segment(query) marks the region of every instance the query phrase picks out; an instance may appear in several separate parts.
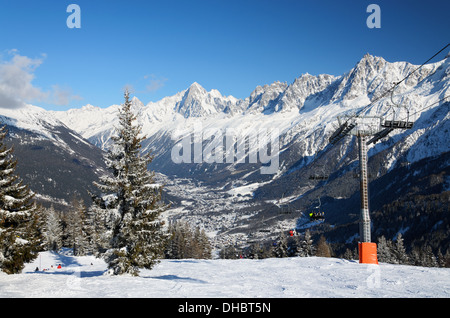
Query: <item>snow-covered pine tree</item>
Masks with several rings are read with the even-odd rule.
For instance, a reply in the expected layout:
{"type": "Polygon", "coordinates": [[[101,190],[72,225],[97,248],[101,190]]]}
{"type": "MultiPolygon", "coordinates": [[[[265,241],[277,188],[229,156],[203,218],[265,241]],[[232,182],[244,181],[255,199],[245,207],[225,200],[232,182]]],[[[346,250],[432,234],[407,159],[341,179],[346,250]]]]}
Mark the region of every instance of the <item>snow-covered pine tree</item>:
{"type": "MultiPolygon", "coordinates": [[[[109,245],[111,230],[108,224],[110,224],[110,218],[107,214],[108,211],[105,206],[93,204],[92,203],[86,212],[86,230],[90,235],[90,248],[92,253],[98,257],[101,257],[105,252],[108,249],[109,245]]],[[[96,196],[92,195],[93,199],[96,196]]]]}
{"type": "Polygon", "coordinates": [[[36,208],[30,221],[28,225],[28,236],[34,247],[36,253],[45,249],[45,239],[44,235],[46,219],[45,214],[45,209],[41,204],[36,204],[36,208]]]}
{"type": "Polygon", "coordinates": [[[293,236],[288,238],[288,242],[287,255],[289,257],[299,256],[300,244],[300,237],[299,235],[295,235],[293,236]]]}
{"type": "Polygon", "coordinates": [[[354,260],[358,259],[358,251],[357,253],[356,249],[353,251],[347,248],[346,247],[346,251],[344,253],[343,258],[349,260],[354,260]]]}
{"type": "Polygon", "coordinates": [[[276,244],[273,249],[273,256],[277,258],[280,258],[287,257],[288,253],[287,251],[288,249],[287,238],[285,234],[283,233],[281,233],[278,238],[276,242],[276,244]]]}
{"type": "Polygon", "coordinates": [[[149,154],[144,155],[140,153],[142,142],[147,138],[140,136],[141,132],[140,126],[134,125],[136,117],[133,113],[128,91],[124,93],[125,101],[119,109],[119,125],[116,136],[112,137],[113,144],[106,157],[106,163],[112,175],[101,176],[100,182],[94,184],[104,193],[93,198],[94,203],[103,213],[107,218],[110,230],[110,241],[104,256],[105,260],[108,264],[109,273],[114,275],[125,274],[138,275],[140,268],[151,269],[159,260],[163,254],[165,241],[167,236],[163,231],[163,222],[159,219],[160,215],[166,208],[161,202],[161,188],[154,183],[154,174],[147,169],[148,164],[152,161],[153,157],[149,154]]]}
{"type": "Polygon", "coordinates": [[[177,259],[188,258],[188,252],[187,243],[190,241],[191,237],[188,238],[188,223],[181,221],[176,221],[169,224],[169,229],[170,237],[167,244],[165,252],[165,257],[169,259],[177,259]]]}
{"type": "Polygon", "coordinates": [[[37,232],[30,229],[31,225],[36,224],[34,217],[36,206],[32,199],[34,195],[29,189],[15,173],[17,161],[13,159],[12,155],[13,149],[4,145],[4,139],[7,135],[6,126],[0,127],[0,269],[9,274],[19,273],[23,268],[25,263],[34,259],[37,255],[35,252],[37,241],[33,235],[37,232]]]}
{"type": "Polygon", "coordinates": [[[398,233],[396,240],[396,242],[394,248],[394,253],[398,264],[408,264],[409,260],[406,250],[404,246],[404,242],[403,237],[401,233],[398,233]]]}
{"type": "Polygon", "coordinates": [[[66,241],[65,246],[73,247],[73,254],[79,256],[86,255],[92,252],[91,243],[92,230],[90,222],[87,219],[87,214],[86,207],[82,199],[74,197],[72,200],[72,209],[66,216],[66,226],[65,230],[66,236],[66,241]]]}
{"type": "Polygon", "coordinates": [[[51,204],[50,208],[46,209],[46,221],[45,225],[44,236],[46,248],[48,250],[54,251],[58,251],[62,247],[63,229],[62,225],[61,220],[57,212],[51,204]]]}
{"type": "Polygon", "coordinates": [[[422,251],[421,256],[421,258],[422,266],[431,267],[438,267],[438,263],[436,258],[430,245],[426,244],[421,250],[422,251]]]}
{"type": "Polygon", "coordinates": [[[309,230],[308,228],[305,232],[303,240],[300,242],[299,255],[301,257],[310,257],[315,255],[315,247],[314,247],[312,238],[309,230]]]}
{"type": "Polygon", "coordinates": [[[382,234],[382,236],[378,238],[377,250],[378,260],[379,262],[394,263],[394,258],[392,250],[392,246],[391,241],[387,240],[382,234]]]}

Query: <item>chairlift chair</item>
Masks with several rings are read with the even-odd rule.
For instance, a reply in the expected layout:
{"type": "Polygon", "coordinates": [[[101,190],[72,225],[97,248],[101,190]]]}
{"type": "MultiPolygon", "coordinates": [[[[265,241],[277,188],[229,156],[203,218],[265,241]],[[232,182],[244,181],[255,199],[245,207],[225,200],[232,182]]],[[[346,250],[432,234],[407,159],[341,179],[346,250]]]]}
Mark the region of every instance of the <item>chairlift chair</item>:
{"type": "Polygon", "coordinates": [[[310,180],[317,180],[319,181],[328,180],[329,176],[329,175],[326,174],[324,170],[325,170],[323,164],[320,169],[321,170],[319,174],[311,174],[309,177],[310,180]]]}
{"type": "Polygon", "coordinates": [[[383,128],[402,129],[410,129],[414,126],[414,122],[410,120],[410,114],[409,110],[405,105],[401,105],[394,102],[393,98],[394,88],[391,92],[391,101],[393,105],[392,109],[393,113],[393,115],[392,120],[386,120],[380,124],[383,128]],[[398,120],[396,114],[395,110],[393,107],[397,107],[399,110],[402,108],[406,110],[406,120],[398,120]]]}
{"type": "Polygon", "coordinates": [[[319,199],[319,205],[314,208],[316,209],[309,214],[310,219],[314,221],[317,220],[324,220],[324,213],[325,212],[321,211],[321,205],[320,196],[319,199]]]}

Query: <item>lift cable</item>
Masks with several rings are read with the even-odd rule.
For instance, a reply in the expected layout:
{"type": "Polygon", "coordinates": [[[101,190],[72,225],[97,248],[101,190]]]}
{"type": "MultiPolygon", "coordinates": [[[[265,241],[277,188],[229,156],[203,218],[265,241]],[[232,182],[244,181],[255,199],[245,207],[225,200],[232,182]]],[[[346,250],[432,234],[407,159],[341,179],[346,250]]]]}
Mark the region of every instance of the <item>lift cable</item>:
{"type": "MultiPolygon", "coordinates": [[[[422,108],[411,114],[409,115],[412,116],[413,116],[424,111],[424,110],[433,106],[442,102],[447,99],[450,99],[450,95],[448,95],[435,102],[429,105],[422,108]]],[[[443,105],[446,103],[441,104],[443,105]]]]}

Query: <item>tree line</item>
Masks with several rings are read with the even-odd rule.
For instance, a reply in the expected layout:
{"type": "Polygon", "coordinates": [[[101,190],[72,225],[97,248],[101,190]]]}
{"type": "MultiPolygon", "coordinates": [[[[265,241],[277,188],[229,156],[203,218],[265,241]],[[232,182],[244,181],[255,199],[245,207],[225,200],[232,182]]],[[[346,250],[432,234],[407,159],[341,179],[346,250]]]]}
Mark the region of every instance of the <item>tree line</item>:
{"type": "MultiPolygon", "coordinates": [[[[95,255],[107,246],[107,238],[103,232],[104,228],[101,223],[101,220],[93,213],[92,208],[87,207],[81,199],[75,197],[72,201],[71,206],[71,210],[65,212],[55,210],[53,206],[39,209],[42,233],[39,250],[57,251],[64,247],[72,249],[75,256],[95,255]]],[[[170,223],[167,229],[168,234],[164,249],[164,258],[169,259],[183,259],[187,258],[200,259],[210,259],[212,251],[210,240],[205,231],[198,226],[194,228],[184,221],[175,221],[170,223]]]]}
{"type": "MultiPolygon", "coordinates": [[[[254,242],[247,247],[241,248],[231,245],[223,247],[219,253],[220,258],[225,259],[231,259],[246,258],[255,259],[293,257],[309,257],[313,256],[322,257],[336,257],[351,260],[359,260],[358,252],[356,247],[351,251],[348,247],[343,255],[337,255],[333,249],[333,244],[328,243],[325,237],[322,234],[315,243],[310,232],[308,229],[304,234],[289,236],[284,233],[280,234],[277,239],[268,241],[254,242]]],[[[398,264],[429,267],[450,267],[450,249],[444,254],[440,250],[435,254],[429,244],[421,247],[416,247],[409,253],[405,247],[403,237],[400,232],[394,240],[389,240],[382,236],[378,238],[377,247],[377,256],[379,262],[394,264],[398,264]]]]}
{"type": "Polygon", "coordinates": [[[332,257],[332,250],[330,244],[328,244],[324,236],[320,237],[317,243],[313,241],[312,236],[309,230],[306,230],[304,234],[300,234],[291,236],[285,233],[280,233],[276,239],[267,241],[255,242],[244,248],[238,248],[232,245],[226,246],[221,249],[218,256],[223,259],[236,259],[240,258],[261,259],[275,257],[273,258],[294,257],[309,257],[313,256],[326,257],[332,257]]]}
{"type": "MultiPolygon", "coordinates": [[[[450,250],[447,250],[444,255],[440,249],[437,253],[434,253],[432,248],[428,244],[414,247],[409,253],[404,243],[404,239],[402,234],[398,233],[394,240],[386,239],[383,235],[377,239],[377,253],[378,261],[385,263],[417,266],[432,267],[450,267],[450,250]]],[[[352,250],[347,248],[344,254],[339,256],[340,257],[345,259],[354,260],[358,259],[358,253],[356,248],[352,250]]]]}
{"type": "Polygon", "coordinates": [[[403,235],[400,232],[396,237],[395,241],[386,239],[383,235],[378,240],[378,253],[379,261],[388,263],[409,265],[431,267],[450,267],[450,252],[448,249],[444,255],[440,249],[439,249],[436,255],[430,245],[425,244],[420,247],[414,247],[411,252],[408,253],[404,245],[403,235]]]}

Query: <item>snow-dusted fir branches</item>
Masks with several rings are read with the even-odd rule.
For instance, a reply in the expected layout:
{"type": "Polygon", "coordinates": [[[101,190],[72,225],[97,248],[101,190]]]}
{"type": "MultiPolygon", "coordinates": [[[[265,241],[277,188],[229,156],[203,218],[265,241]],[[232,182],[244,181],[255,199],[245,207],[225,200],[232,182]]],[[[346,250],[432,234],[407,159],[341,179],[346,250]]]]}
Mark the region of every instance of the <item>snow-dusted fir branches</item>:
{"type": "Polygon", "coordinates": [[[8,147],[4,144],[4,140],[7,134],[6,126],[0,127],[0,269],[5,272],[10,274],[19,273],[23,268],[25,262],[33,260],[36,256],[34,252],[38,242],[37,233],[34,227],[36,219],[35,216],[36,206],[32,199],[34,195],[29,189],[15,173],[17,161],[13,159],[12,153],[13,151],[12,147],[8,147]]]}
{"type": "Polygon", "coordinates": [[[124,95],[125,101],[119,110],[119,125],[116,129],[116,135],[112,138],[113,144],[106,156],[106,163],[111,173],[100,178],[100,182],[94,184],[102,191],[103,195],[94,197],[94,209],[104,217],[106,226],[109,236],[109,242],[103,255],[109,266],[110,274],[127,274],[137,275],[140,267],[150,269],[156,264],[163,253],[166,236],[162,230],[162,223],[159,219],[160,214],[167,208],[161,204],[161,189],[153,182],[154,174],[147,169],[148,164],[152,161],[152,156],[148,154],[140,154],[141,144],[147,137],[141,136],[141,128],[134,124],[136,118],[131,109],[132,104],[127,90],[124,95]]]}

